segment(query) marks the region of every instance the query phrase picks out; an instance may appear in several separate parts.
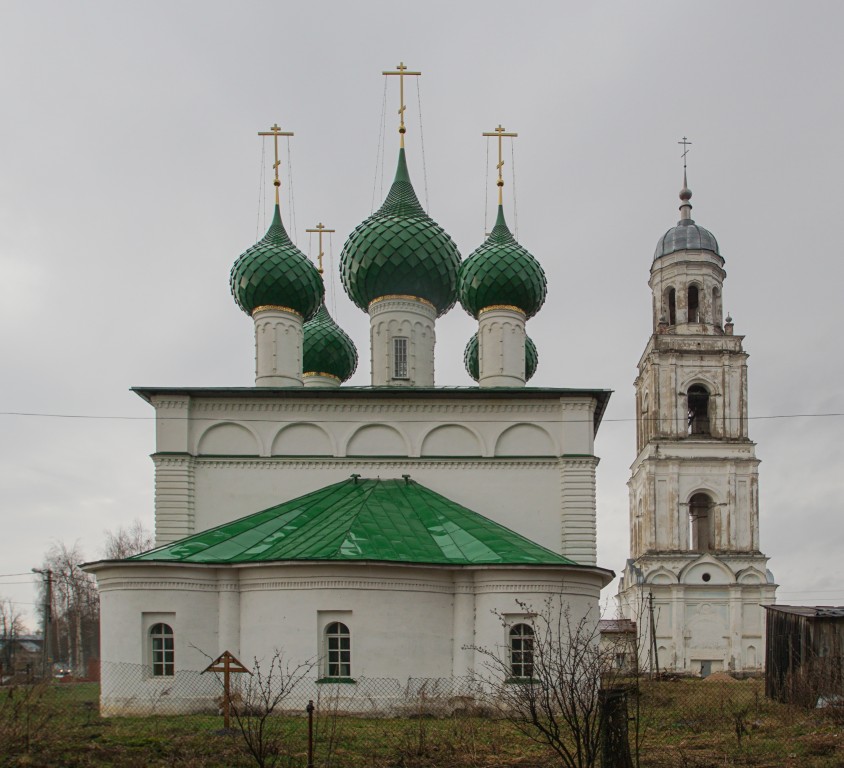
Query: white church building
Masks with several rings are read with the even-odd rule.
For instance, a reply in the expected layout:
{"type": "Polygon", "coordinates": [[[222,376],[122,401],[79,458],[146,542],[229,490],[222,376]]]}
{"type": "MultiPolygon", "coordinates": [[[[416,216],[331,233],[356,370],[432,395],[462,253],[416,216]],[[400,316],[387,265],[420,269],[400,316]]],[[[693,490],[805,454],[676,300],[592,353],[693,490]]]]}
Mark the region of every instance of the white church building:
{"type": "Polygon", "coordinates": [[[327,313],[321,272],[289,240],[278,207],[266,236],[237,259],[230,274],[233,298],[255,324],[256,386],[232,388],[136,388],[156,413],[155,478],[155,550],[124,560],[92,563],[101,594],[103,712],[130,711],[136,698],[154,693],[182,670],[200,670],[226,650],[248,665],[281,649],[289,660],[315,662],[314,679],[353,686],[363,678],[458,677],[483,670],[477,645],[511,653],[513,677],[530,675],[530,607],[561,596],[575,622],[585,616],[598,619],[600,591],[614,576],[596,563],[595,437],[610,395],[609,390],[526,387],[539,358],[524,328],[546,300],[546,279],[539,262],[512,237],[499,204],[497,224],[482,245],[463,261],[449,235],[423,212],[409,180],[402,137],[395,180],[383,205],[348,236],[341,258],[341,278],[348,297],[370,317],[370,387],[345,386],[357,363],[356,347],[327,313]],[[465,363],[477,387],[434,386],[436,321],[458,302],[478,321],[478,332],[467,344],[465,363]],[[123,669],[137,670],[129,687],[123,669]]]}
{"type": "Polygon", "coordinates": [[[758,459],[748,433],[748,356],[729,316],[723,317],[724,260],[715,237],[691,218],[691,195],[685,176],[680,196],[680,221],[659,240],[650,272],[653,332],[639,361],[636,389],[637,452],[629,483],[630,515],[630,557],[620,582],[619,603],[624,618],[636,620],[640,628],[640,654],[646,668],[707,675],[722,670],[758,672],[764,663],[765,606],[774,603],[777,588],[759,544],[758,459]]]}

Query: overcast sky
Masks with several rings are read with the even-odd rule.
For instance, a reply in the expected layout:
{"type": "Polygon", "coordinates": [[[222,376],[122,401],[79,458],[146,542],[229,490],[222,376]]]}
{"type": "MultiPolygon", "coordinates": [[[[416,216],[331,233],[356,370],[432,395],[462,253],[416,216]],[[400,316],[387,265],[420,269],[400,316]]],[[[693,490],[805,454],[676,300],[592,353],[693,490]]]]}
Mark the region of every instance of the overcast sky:
{"type": "MultiPolygon", "coordinates": [[[[346,236],[382,199],[378,157],[385,70],[403,61],[424,75],[408,87],[408,155],[415,188],[431,214],[453,237],[465,258],[482,240],[493,179],[482,134],[500,123],[514,132],[518,239],[542,262],[549,279],[549,300],[527,328],[541,355],[533,385],[614,389],[598,439],[599,564],[621,572],[628,552],[627,480],[635,449],[633,386],[637,362],[651,331],[649,269],[657,239],[677,220],[682,171],[678,139],[690,137],[689,173],[694,219],[717,235],[726,263],[725,304],[749,352],[751,432],[761,464],[761,542],[785,603],[844,604],[840,573],[844,525],[844,417],[788,415],[842,413],[842,202],[844,198],[844,102],[842,96],[844,5],[839,2],[424,2],[8,2],[0,1],[0,366],[0,411],[83,417],[0,415],[0,574],[28,573],[54,541],[79,542],[92,560],[100,555],[104,531],[138,519],[153,527],[153,410],[128,390],[130,386],[247,386],[253,384],[253,326],[229,296],[230,264],[263,233],[262,142],[255,134],[276,122],[297,135],[290,141],[296,226],[285,198],[284,219],[303,251],[317,253],[304,230],[321,221],[334,230],[335,317],[356,341],[363,362],[351,383],[368,384],[368,321],[338,287],[336,261],[346,236]]],[[[437,384],[468,385],[461,352],[476,325],[458,306],[438,323],[437,384]]],[[[18,601],[35,625],[31,577],[2,576],[0,594],[18,601]]],[[[386,184],[395,165],[397,87],[387,90],[386,184]]],[[[507,150],[508,217],[514,225],[511,159],[507,150]]]]}

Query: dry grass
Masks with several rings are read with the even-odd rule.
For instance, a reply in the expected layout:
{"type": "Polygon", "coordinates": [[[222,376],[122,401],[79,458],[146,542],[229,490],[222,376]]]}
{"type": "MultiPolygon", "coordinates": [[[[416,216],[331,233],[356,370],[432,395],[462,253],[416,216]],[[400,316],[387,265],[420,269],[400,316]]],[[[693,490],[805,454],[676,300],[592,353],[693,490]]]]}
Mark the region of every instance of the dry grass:
{"type": "MultiPolygon", "coordinates": [[[[683,681],[643,684],[640,704],[641,768],[721,768],[725,766],[844,768],[844,713],[833,710],[800,710],[764,700],[761,681],[683,681]]],[[[213,716],[161,716],[142,718],[100,718],[96,709],[96,684],[83,684],[32,690],[0,689],[0,767],[36,766],[156,768],[233,768],[250,765],[238,734],[222,733],[221,719],[213,716]]],[[[332,717],[328,711],[317,716],[316,765],[324,768],[545,768],[554,764],[542,746],[521,735],[505,721],[463,713],[447,718],[426,717],[378,718],[332,717]]],[[[306,720],[302,717],[272,717],[281,745],[277,763],[281,768],[303,768],[306,764],[306,720]]]]}

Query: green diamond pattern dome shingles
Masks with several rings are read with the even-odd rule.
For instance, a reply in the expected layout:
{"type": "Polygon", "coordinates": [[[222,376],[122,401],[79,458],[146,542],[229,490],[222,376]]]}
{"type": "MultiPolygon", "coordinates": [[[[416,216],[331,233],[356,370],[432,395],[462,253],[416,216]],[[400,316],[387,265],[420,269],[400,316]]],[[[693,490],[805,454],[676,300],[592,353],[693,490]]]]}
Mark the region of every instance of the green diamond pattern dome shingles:
{"type": "Polygon", "coordinates": [[[299,313],[307,321],[318,311],[324,296],[324,285],[317,269],[291,241],[282,223],[278,205],[276,205],[272,222],[265,236],[241,255],[232,267],[230,278],[230,287],[236,302],[243,311],[250,315],[256,307],[270,305],[289,307],[299,313]]]}
{"type": "Polygon", "coordinates": [[[710,251],[720,256],[719,247],[716,239],[712,233],[697,224],[691,219],[681,219],[676,226],[670,229],[658,242],[655,250],[654,259],[682,250],[705,250],[710,251]]]}
{"type": "Polygon", "coordinates": [[[429,300],[436,308],[439,316],[446,312],[456,303],[458,271],[460,267],[460,256],[456,246],[447,233],[425,213],[416,196],[410,181],[404,152],[402,148],[394,182],[382,207],[358,226],[347,239],[341,257],[341,276],[345,290],[355,304],[365,311],[373,300],[386,295],[410,295],[429,300]]]}
{"type": "Polygon", "coordinates": [[[303,326],[303,373],[329,373],[344,382],[351,377],[357,367],[358,357],[356,348],[350,337],[338,326],[322,303],[316,315],[303,326]]]}
{"type": "MultiPolygon", "coordinates": [[[[465,348],[464,353],[464,365],[467,372],[473,380],[479,381],[479,364],[478,333],[475,333],[470,339],[465,348]]],[[[531,337],[525,336],[525,380],[528,381],[532,378],[536,371],[539,359],[538,351],[531,337]]]]}
{"type": "Polygon", "coordinates": [[[484,308],[496,305],[512,305],[520,308],[529,318],[536,314],[544,303],[547,292],[547,280],[541,265],[529,252],[516,241],[506,224],[502,206],[499,206],[496,224],[484,243],[473,252],[461,265],[459,280],[459,296],[461,304],[475,319],[484,308]]]}
{"type": "Polygon", "coordinates": [[[411,480],[350,479],[221,526],[130,558],[134,561],[164,561],[194,563],[252,563],[282,561],[371,561],[454,565],[523,564],[574,565],[571,561],[411,480]]]}

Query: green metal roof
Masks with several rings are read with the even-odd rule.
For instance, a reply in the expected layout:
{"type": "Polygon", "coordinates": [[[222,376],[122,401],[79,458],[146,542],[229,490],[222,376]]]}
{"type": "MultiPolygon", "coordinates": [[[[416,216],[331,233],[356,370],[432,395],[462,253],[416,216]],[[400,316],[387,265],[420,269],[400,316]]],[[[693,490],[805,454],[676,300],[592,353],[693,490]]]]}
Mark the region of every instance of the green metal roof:
{"type": "Polygon", "coordinates": [[[459,275],[459,298],[462,305],[469,314],[476,318],[484,308],[496,305],[513,305],[521,309],[529,318],[535,315],[544,303],[547,292],[547,281],[543,269],[535,257],[516,241],[506,224],[502,206],[499,206],[496,223],[486,240],[461,265],[459,275]]]}
{"type": "Polygon", "coordinates": [[[132,561],[173,561],[186,563],[223,564],[284,561],[368,561],[453,565],[537,565],[577,565],[571,561],[409,479],[361,479],[354,477],[229,523],[128,559],[132,561]]]}
{"type": "Polygon", "coordinates": [[[265,236],[241,255],[233,265],[230,276],[230,288],[237,305],[250,316],[256,307],[270,305],[292,308],[308,321],[317,312],[324,297],[324,287],[322,279],[316,267],[291,241],[282,223],[279,206],[276,204],[272,222],[265,236]]]}
{"type": "Polygon", "coordinates": [[[345,290],[354,303],[366,312],[373,299],[389,295],[410,295],[428,300],[435,306],[440,316],[456,303],[460,253],[448,234],[425,213],[414,192],[407,168],[404,149],[401,149],[395,179],[388,195],[381,208],[355,228],[345,243],[341,257],[341,276],[345,290]]]}
{"type": "Polygon", "coordinates": [[[351,377],[357,367],[358,357],[356,348],[352,340],[332,318],[323,302],[315,316],[303,325],[303,373],[329,373],[344,382],[351,377]]]}
{"type": "MultiPolygon", "coordinates": [[[[477,382],[479,379],[479,346],[478,333],[476,332],[469,340],[464,351],[464,365],[471,378],[477,382]]],[[[525,381],[529,381],[535,373],[538,366],[539,357],[536,345],[530,337],[525,336],[525,381]]]]}

